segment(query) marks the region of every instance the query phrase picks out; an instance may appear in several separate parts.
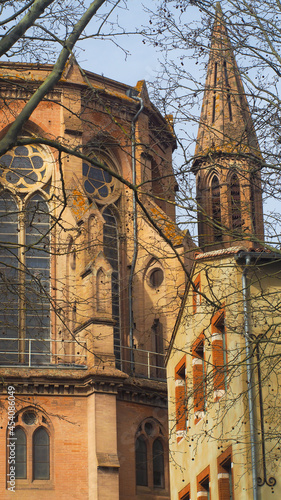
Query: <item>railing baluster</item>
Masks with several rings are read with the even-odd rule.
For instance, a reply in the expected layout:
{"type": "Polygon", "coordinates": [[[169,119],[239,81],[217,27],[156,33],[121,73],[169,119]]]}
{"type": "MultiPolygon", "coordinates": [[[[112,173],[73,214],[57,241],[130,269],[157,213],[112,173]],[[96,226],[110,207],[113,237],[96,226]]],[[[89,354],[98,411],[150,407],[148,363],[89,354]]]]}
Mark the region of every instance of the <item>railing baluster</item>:
{"type": "Polygon", "coordinates": [[[28,353],[29,351],[28,357],[29,361],[28,362],[29,367],[31,367],[31,339],[29,339],[29,349],[28,353]]]}
{"type": "Polygon", "coordinates": [[[150,371],[150,351],[147,351],[147,355],[148,369],[148,377],[149,379],[151,378],[150,374],[151,376],[150,371]]]}

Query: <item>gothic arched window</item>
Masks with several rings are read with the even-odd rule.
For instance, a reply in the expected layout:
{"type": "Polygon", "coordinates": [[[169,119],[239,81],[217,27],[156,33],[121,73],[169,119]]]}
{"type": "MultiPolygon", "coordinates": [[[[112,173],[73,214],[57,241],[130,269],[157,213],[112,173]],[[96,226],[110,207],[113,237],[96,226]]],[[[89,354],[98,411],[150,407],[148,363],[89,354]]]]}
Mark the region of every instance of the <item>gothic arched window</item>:
{"type": "Polygon", "coordinates": [[[135,451],[136,483],[137,486],[147,486],[151,488],[165,488],[165,473],[164,450],[164,437],[162,432],[162,428],[158,421],[152,418],[147,418],[139,426],[135,443],[135,451]]]}
{"type": "Polygon", "coordinates": [[[7,363],[27,362],[27,353],[32,352],[28,360],[36,363],[49,362],[50,316],[50,297],[49,293],[50,285],[50,218],[48,205],[41,190],[49,180],[51,175],[51,162],[46,160],[46,153],[38,147],[28,146],[19,146],[8,152],[0,158],[0,182],[4,188],[0,194],[0,290],[2,298],[0,308],[0,362],[7,363]]]}
{"type": "Polygon", "coordinates": [[[211,198],[212,210],[213,228],[214,242],[218,242],[222,241],[221,214],[221,209],[220,190],[220,186],[218,176],[214,175],[211,182],[211,198]]]}
{"type": "Polygon", "coordinates": [[[51,461],[51,447],[52,425],[47,417],[40,409],[30,406],[18,412],[15,417],[16,426],[12,434],[9,426],[7,429],[7,469],[10,474],[15,466],[17,485],[29,485],[26,487],[36,489],[38,486],[38,481],[51,481],[53,473],[53,465],[51,461]],[[15,465],[8,461],[11,456],[9,447],[10,443],[15,449],[15,465]]]}
{"type": "Polygon", "coordinates": [[[233,173],[230,180],[230,185],[231,207],[231,222],[232,228],[233,230],[240,229],[241,229],[242,224],[241,213],[241,202],[240,189],[240,185],[238,177],[236,173],[233,173]]]}
{"type": "Polygon", "coordinates": [[[34,432],[33,437],[33,480],[40,479],[40,480],[45,479],[45,480],[50,478],[50,463],[49,440],[49,436],[45,428],[41,427],[34,432]]]}
{"type": "Polygon", "coordinates": [[[33,361],[40,362],[46,359],[46,355],[49,351],[49,346],[48,341],[50,334],[50,239],[49,231],[50,226],[48,205],[41,194],[37,193],[27,202],[25,213],[25,243],[26,249],[24,266],[25,264],[25,309],[26,313],[25,322],[25,339],[36,339],[33,343],[33,361]]]}

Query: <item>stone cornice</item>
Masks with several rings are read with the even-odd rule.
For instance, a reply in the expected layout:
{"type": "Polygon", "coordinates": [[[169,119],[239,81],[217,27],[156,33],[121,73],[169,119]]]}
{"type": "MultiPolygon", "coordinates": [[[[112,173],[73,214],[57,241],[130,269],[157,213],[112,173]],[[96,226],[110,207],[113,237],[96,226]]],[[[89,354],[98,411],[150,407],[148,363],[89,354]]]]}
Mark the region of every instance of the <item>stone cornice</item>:
{"type": "Polygon", "coordinates": [[[162,381],[156,381],[149,379],[128,377],[118,389],[118,400],[147,405],[161,407],[167,409],[167,386],[166,382],[162,381]]]}
{"type": "Polygon", "coordinates": [[[67,369],[21,368],[0,368],[1,377],[0,392],[3,396],[7,394],[7,387],[12,384],[15,388],[15,394],[23,396],[58,396],[87,397],[94,393],[115,394],[118,400],[153,406],[158,406],[163,408],[167,408],[167,393],[166,382],[133,377],[129,377],[128,375],[113,367],[109,367],[101,364],[88,370],[74,369],[67,369]]]}
{"type": "Polygon", "coordinates": [[[101,364],[88,370],[71,369],[17,368],[0,368],[1,380],[0,389],[0,393],[6,394],[8,385],[14,385],[16,394],[29,395],[74,396],[74,395],[87,396],[94,392],[114,393],[117,394],[117,388],[128,376],[122,372],[112,367],[107,367],[101,364]]]}
{"type": "MultiPolygon", "coordinates": [[[[29,99],[31,97],[38,87],[38,85],[33,83],[27,82],[23,82],[19,81],[18,83],[11,83],[1,80],[1,87],[0,96],[3,98],[15,100],[15,99],[24,100],[29,99]]],[[[46,94],[41,102],[48,101],[53,101],[60,102],[62,90],[57,87],[46,94]]]]}

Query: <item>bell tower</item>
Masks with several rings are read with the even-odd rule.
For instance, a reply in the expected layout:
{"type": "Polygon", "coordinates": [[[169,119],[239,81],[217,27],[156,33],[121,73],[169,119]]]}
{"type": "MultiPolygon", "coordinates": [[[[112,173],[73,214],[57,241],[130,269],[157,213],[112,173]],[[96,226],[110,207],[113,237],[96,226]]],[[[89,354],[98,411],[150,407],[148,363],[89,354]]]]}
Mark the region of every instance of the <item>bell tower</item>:
{"type": "Polygon", "coordinates": [[[248,248],[261,246],[264,237],[263,224],[261,182],[260,173],[262,158],[241,77],[236,63],[232,46],[224,21],[220,5],[217,3],[203,100],[193,166],[193,170],[196,175],[199,235],[199,246],[206,251],[233,246],[241,243],[248,248]]]}

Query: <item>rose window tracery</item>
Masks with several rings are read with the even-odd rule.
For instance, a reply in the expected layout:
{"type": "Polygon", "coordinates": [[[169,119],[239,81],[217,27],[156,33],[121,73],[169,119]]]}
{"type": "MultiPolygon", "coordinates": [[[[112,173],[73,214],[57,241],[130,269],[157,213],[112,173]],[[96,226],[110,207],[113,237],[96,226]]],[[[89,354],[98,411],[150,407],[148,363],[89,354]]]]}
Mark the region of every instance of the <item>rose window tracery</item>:
{"type": "MultiPolygon", "coordinates": [[[[85,190],[90,197],[94,199],[100,204],[106,204],[113,201],[117,199],[120,193],[120,189],[118,187],[118,181],[108,172],[96,166],[83,162],[83,168],[84,186],[85,190]]],[[[103,164],[112,171],[117,171],[113,163],[109,158],[99,157],[93,156],[96,160],[103,164]]]]}
{"type": "Polygon", "coordinates": [[[42,150],[32,145],[28,145],[26,146],[19,146],[14,148],[5,154],[0,159],[0,175],[4,184],[7,184],[16,188],[21,191],[25,191],[40,187],[47,181],[50,176],[50,168],[44,157],[44,154],[42,150]]]}

